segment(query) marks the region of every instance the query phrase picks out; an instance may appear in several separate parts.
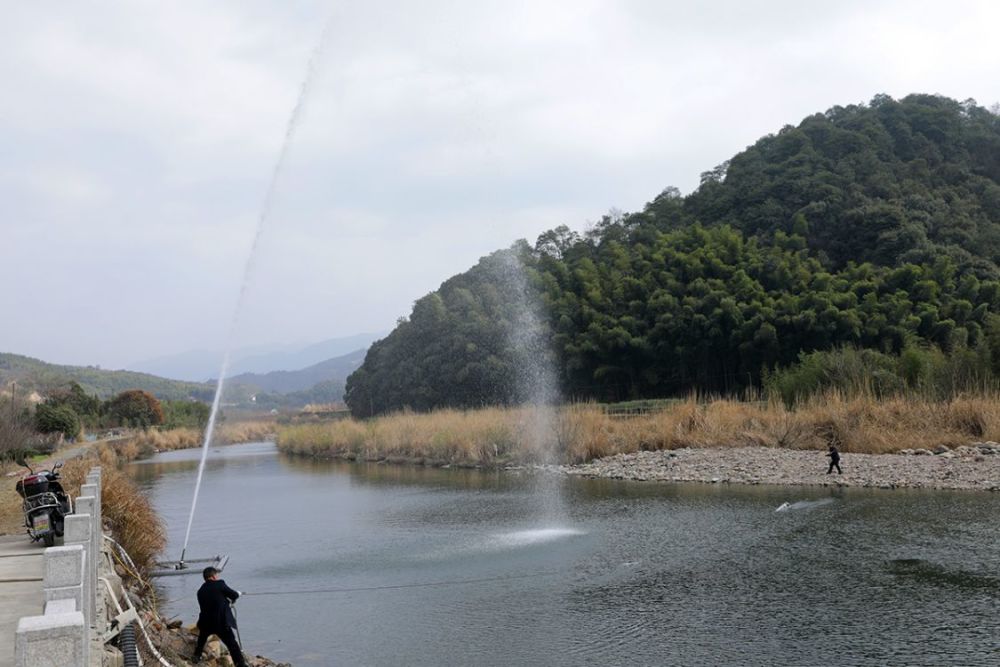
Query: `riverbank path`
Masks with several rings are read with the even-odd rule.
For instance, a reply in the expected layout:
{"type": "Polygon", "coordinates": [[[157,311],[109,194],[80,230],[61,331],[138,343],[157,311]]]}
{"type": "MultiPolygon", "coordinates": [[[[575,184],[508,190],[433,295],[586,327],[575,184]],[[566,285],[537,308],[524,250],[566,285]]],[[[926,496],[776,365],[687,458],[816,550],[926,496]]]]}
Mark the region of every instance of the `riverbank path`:
{"type": "Polygon", "coordinates": [[[20,617],[40,615],[43,610],[43,579],[44,569],[43,556],[44,548],[38,543],[34,543],[25,535],[0,536],[0,667],[14,667],[14,644],[17,625],[20,617]]]}

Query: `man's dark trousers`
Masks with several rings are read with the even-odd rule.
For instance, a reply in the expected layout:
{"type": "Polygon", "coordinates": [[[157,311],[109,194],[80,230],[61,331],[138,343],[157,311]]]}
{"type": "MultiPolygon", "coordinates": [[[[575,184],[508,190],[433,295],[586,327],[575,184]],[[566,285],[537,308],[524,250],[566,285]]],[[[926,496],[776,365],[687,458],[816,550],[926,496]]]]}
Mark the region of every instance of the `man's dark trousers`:
{"type": "Polygon", "coordinates": [[[831,474],[835,466],[836,467],[838,474],[843,474],[839,464],[839,460],[831,460],[828,470],[827,474],[831,474]]]}
{"type": "Polygon", "coordinates": [[[205,629],[199,627],[199,635],[195,651],[195,656],[201,657],[205,645],[210,635],[215,634],[228,649],[234,663],[238,667],[243,667],[246,663],[232,628],[227,627],[223,628],[205,629]]]}

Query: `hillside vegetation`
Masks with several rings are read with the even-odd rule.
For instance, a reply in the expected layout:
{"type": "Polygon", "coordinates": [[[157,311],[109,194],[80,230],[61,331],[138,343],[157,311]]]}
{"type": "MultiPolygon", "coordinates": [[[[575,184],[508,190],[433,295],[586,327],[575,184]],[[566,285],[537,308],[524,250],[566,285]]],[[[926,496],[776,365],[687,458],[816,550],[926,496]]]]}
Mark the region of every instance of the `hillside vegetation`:
{"type": "Polygon", "coordinates": [[[128,389],[142,389],[164,400],[181,400],[192,398],[210,401],[215,388],[213,384],[177,381],[146,374],[122,370],[106,370],[90,366],[86,367],[51,364],[34,358],[8,353],[0,353],[0,386],[6,387],[13,381],[17,382],[19,391],[29,392],[34,391],[46,395],[73,382],[78,383],[87,394],[91,394],[105,400],[128,389]]]}
{"type": "MultiPolygon", "coordinates": [[[[44,397],[66,388],[75,382],[89,395],[105,400],[130,389],[141,389],[165,401],[186,401],[192,399],[203,402],[211,402],[215,389],[215,381],[200,383],[176,380],[125,370],[107,370],[89,366],[85,367],[53,364],[17,354],[0,353],[0,388],[9,391],[12,382],[16,383],[17,391],[23,395],[35,392],[44,397]]],[[[261,375],[246,373],[230,378],[225,387],[226,401],[244,407],[268,408],[301,406],[312,403],[333,403],[342,400],[345,380],[348,374],[362,362],[364,351],[360,350],[296,371],[277,371],[261,375]]]]}
{"type": "Polygon", "coordinates": [[[920,389],[948,378],[947,393],[995,388],[1000,365],[1000,117],[973,103],[915,94],[899,101],[880,95],[867,105],[836,107],[766,137],[702,177],[702,185],[688,197],[669,187],[638,213],[607,216],[582,236],[562,226],[541,235],[533,246],[523,241],[489,256],[416,302],[410,316],[370,349],[361,368],[347,379],[346,402],[360,417],[410,407],[417,410],[522,403],[531,390],[520,371],[528,360],[548,360],[556,367],[563,397],[606,401],[668,396],[693,391],[735,395],[750,387],[775,386],[795,399],[797,376],[809,394],[834,375],[850,349],[870,349],[887,358],[867,357],[873,368],[892,368],[897,378],[885,388],[920,389]],[[511,257],[523,266],[529,291],[538,304],[539,330],[530,340],[548,340],[546,348],[526,349],[518,309],[520,286],[509,278],[511,257]],[[806,363],[816,372],[801,374],[806,363]]]}

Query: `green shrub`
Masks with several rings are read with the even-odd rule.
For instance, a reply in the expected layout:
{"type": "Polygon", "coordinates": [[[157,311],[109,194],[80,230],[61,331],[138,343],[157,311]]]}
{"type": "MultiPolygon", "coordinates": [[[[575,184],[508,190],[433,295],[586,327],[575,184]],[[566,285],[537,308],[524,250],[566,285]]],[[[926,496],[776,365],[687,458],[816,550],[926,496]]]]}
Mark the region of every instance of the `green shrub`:
{"type": "Polygon", "coordinates": [[[61,433],[67,438],[75,438],[81,430],[81,423],[79,418],[73,410],[66,406],[55,406],[43,403],[37,406],[35,414],[35,428],[41,433],[61,433]]]}
{"type": "Polygon", "coordinates": [[[867,349],[845,348],[801,354],[797,364],[776,370],[767,377],[766,386],[768,392],[790,405],[833,390],[848,396],[866,395],[881,398],[909,394],[937,400],[947,400],[966,393],[988,392],[997,388],[997,379],[990,369],[991,349],[984,343],[973,348],[959,347],[947,355],[935,346],[908,346],[898,356],[867,349]]]}

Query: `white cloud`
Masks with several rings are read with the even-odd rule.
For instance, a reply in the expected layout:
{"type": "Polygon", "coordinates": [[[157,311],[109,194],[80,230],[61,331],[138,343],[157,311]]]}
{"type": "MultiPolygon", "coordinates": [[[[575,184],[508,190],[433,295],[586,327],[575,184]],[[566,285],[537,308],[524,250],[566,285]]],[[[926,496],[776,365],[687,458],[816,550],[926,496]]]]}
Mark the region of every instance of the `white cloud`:
{"type": "Polygon", "coordinates": [[[986,2],[747,3],[613,2],[450,2],[358,4],[227,2],[17,4],[7,8],[0,29],[0,79],[6,82],[0,120],[0,281],[21,288],[0,296],[6,326],[0,330],[0,348],[65,361],[111,365],[186,348],[216,347],[225,336],[260,206],[308,60],[330,11],[333,23],[261,243],[240,336],[248,342],[315,339],[387,327],[417,298],[492,250],[562,223],[580,229],[610,208],[636,209],[668,185],[693,189],[700,174],[765,134],[832,105],[865,101],[877,93],[937,92],[990,105],[998,99],[993,82],[1000,60],[991,32],[1000,18],[1000,10],[986,2]]]}

